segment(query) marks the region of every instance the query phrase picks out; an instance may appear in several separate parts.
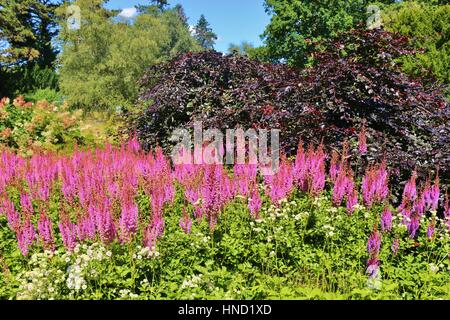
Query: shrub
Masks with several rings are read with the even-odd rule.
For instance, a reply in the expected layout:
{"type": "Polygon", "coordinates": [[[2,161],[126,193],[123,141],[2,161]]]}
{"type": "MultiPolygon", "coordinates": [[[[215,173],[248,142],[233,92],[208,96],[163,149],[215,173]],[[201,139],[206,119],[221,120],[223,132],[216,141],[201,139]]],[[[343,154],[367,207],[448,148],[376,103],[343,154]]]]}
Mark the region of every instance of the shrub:
{"type": "Polygon", "coordinates": [[[438,80],[443,83],[450,83],[450,77],[450,5],[435,5],[422,2],[409,1],[395,4],[383,10],[383,21],[387,30],[396,31],[411,38],[412,42],[416,47],[426,49],[416,55],[402,58],[403,68],[407,73],[415,75],[425,75],[438,80]]]}
{"type": "Polygon", "coordinates": [[[281,128],[281,144],[289,155],[296,147],[300,137],[308,142],[319,143],[322,139],[328,148],[340,149],[343,140],[350,139],[350,152],[357,153],[357,137],[365,124],[369,148],[367,157],[370,162],[386,157],[389,163],[401,168],[411,169],[416,166],[431,170],[440,165],[442,174],[448,182],[450,130],[448,124],[450,113],[448,102],[439,89],[424,86],[419,78],[414,79],[400,72],[395,60],[398,56],[414,53],[409,47],[407,38],[381,30],[354,30],[322,44],[326,49],[316,55],[317,63],[312,68],[301,71],[282,65],[265,64],[240,56],[224,56],[220,53],[210,52],[182,55],[173,60],[151,68],[141,80],[140,105],[145,111],[131,118],[132,126],[144,148],[148,149],[157,144],[169,149],[169,136],[175,128],[192,126],[193,122],[202,119],[204,128],[211,127],[223,129],[236,127],[281,128]]]}
{"type": "Polygon", "coordinates": [[[31,102],[26,102],[21,95],[11,102],[9,98],[3,98],[0,103],[0,147],[5,147],[13,149],[24,155],[30,155],[37,151],[47,151],[70,150],[76,145],[82,146],[90,144],[94,142],[94,137],[83,135],[80,129],[82,110],[70,111],[66,103],[58,106],[42,100],[35,103],[31,102]]]}
{"type": "Polygon", "coordinates": [[[45,100],[46,101],[51,103],[62,104],[63,102],[63,97],[61,93],[53,89],[49,88],[44,88],[46,89],[40,89],[33,92],[28,93],[24,97],[26,101],[30,101],[34,103],[45,100]]]}

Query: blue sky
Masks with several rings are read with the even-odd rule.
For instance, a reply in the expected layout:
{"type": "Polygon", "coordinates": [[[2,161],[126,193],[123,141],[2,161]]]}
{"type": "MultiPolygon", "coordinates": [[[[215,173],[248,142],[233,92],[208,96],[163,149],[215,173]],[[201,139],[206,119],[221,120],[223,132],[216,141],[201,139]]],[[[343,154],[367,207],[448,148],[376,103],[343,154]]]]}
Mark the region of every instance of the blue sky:
{"type": "MultiPolygon", "coordinates": [[[[219,38],[216,42],[215,50],[226,52],[230,43],[234,43],[239,44],[243,41],[247,41],[257,46],[261,44],[260,35],[264,32],[265,26],[269,23],[270,17],[264,12],[263,0],[169,0],[169,3],[173,6],[179,3],[183,6],[189,19],[189,24],[194,25],[203,13],[213,29],[219,38]]],[[[149,1],[143,0],[110,0],[106,6],[113,9],[118,9],[131,8],[138,4],[149,4],[149,1]]]]}

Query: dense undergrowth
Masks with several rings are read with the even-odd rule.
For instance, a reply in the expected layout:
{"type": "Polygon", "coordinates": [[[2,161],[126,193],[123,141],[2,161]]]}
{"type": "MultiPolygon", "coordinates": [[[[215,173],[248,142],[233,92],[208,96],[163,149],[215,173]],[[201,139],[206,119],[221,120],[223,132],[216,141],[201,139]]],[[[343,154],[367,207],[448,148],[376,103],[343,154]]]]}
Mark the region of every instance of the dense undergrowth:
{"type": "Polygon", "coordinates": [[[0,209],[0,297],[19,299],[297,299],[448,299],[450,295],[450,212],[447,197],[439,191],[439,181],[421,181],[413,174],[404,189],[400,206],[393,206],[387,181],[390,169],[382,165],[367,168],[364,178],[355,176],[345,159],[333,156],[330,163],[321,148],[299,149],[295,161],[283,160],[277,175],[261,177],[253,165],[238,165],[227,169],[219,165],[177,165],[173,168],[160,151],[143,154],[135,140],[120,148],[108,147],[91,151],[80,151],[70,156],[34,156],[27,160],[7,152],[2,153],[0,188],[2,197],[0,209]]]}
{"type": "Polygon", "coordinates": [[[144,111],[130,114],[131,130],[135,131],[144,148],[149,149],[157,145],[170,149],[171,145],[169,139],[176,128],[190,129],[195,121],[202,121],[204,128],[217,128],[222,130],[238,127],[245,129],[258,128],[280,129],[280,141],[285,152],[294,154],[299,139],[318,144],[323,141],[328,151],[341,149],[343,140],[350,140],[350,154],[357,154],[357,135],[365,128],[367,135],[368,150],[367,159],[372,163],[386,158],[389,164],[398,168],[400,172],[396,182],[406,180],[410,171],[416,168],[420,174],[426,174],[440,165],[442,180],[449,182],[450,155],[448,146],[450,142],[450,108],[447,100],[439,88],[430,86],[428,81],[403,74],[396,59],[416,52],[409,46],[408,38],[378,29],[369,31],[356,29],[342,34],[336,38],[321,43],[322,51],[315,54],[316,64],[311,68],[301,71],[282,65],[265,64],[242,56],[227,56],[214,52],[204,52],[179,56],[173,60],[150,68],[141,81],[140,103],[144,111]]]}

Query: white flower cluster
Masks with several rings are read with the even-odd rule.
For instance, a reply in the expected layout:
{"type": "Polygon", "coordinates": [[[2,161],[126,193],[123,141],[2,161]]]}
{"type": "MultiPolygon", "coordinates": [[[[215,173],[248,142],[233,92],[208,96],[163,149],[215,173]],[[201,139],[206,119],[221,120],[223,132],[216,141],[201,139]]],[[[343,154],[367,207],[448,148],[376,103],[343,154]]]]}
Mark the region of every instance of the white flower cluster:
{"type": "Polygon", "coordinates": [[[330,225],[326,224],[325,226],[324,224],[322,228],[324,229],[326,236],[326,237],[331,238],[335,235],[335,227],[334,227],[330,225]]]}
{"type": "Polygon", "coordinates": [[[19,285],[19,290],[16,296],[18,300],[40,300],[38,299],[52,300],[57,299],[61,286],[65,280],[65,276],[64,272],[55,268],[50,268],[49,264],[49,260],[54,256],[54,252],[46,251],[47,252],[33,254],[28,263],[32,270],[22,272],[18,275],[19,285]]]}
{"type": "Polygon", "coordinates": [[[156,258],[160,256],[160,254],[156,249],[156,247],[154,247],[151,249],[150,249],[147,247],[143,247],[139,245],[137,247],[138,252],[133,254],[133,259],[141,260],[145,258],[145,259],[156,258]]]}
{"type": "Polygon", "coordinates": [[[74,263],[68,267],[67,271],[68,275],[66,283],[67,287],[71,290],[79,291],[87,289],[88,285],[85,277],[95,278],[98,274],[97,270],[90,264],[94,262],[100,262],[107,259],[112,256],[111,251],[108,251],[101,243],[95,243],[89,246],[85,244],[78,244],[72,253],[68,252],[62,257],[66,262],[71,261],[74,263]]]}
{"type": "Polygon", "coordinates": [[[287,199],[283,199],[279,201],[279,207],[272,204],[267,208],[263,209],[263,215],[268,217],[268,220],[274,221],[278,219],[288,219],[293,216],[297,220],[301,219],[308,216],[309,214],[308,212],[304,212],[298,213],[298,205],[296,201],[288,201],[287,199]]]}
{"type": "Polygon", "coordinates": [[[139,297],[138,295],[131,292],[131,291],[127,289],[123,289],[119,291],[120,300],[121,299],[129,300],[133,299],[137,299],[139,297]]]}
{"type": "Polygon", "coordinates": [[[201,274],[199,275],[194,275],[190,276],[182,283],[181,288],[182,290],[186,288],[197,288],[202,281],[202,276],[201,274]]]}

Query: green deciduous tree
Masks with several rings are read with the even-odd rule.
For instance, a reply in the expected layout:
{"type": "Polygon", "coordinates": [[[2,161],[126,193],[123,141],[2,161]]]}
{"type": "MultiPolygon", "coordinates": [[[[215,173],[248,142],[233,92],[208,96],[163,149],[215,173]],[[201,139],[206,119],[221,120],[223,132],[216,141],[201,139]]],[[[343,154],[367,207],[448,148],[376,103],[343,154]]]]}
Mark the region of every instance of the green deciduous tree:
{"type": "Polygon", "coordinates": [[[210,50],[214,49],[215,42],[218,38],[216,34],[215,34],[210,26],[209,22],[208,22],[203,14],[202,13],[199,20],[194,28],[195,37],[200,45],[205,49],[210,50]]]}
{"type": "Polygon", "coordinates": [[[438,1],[425,1],[419,2],[409,1],[387,7],[383,11],[382,16],[386,29],[399,32],[410,37],[417,48],[423,48],[425,51],[412,57],[403,57],[403,67],[406,72],[416,75],[432,75],[438,79],[442,83],[450,83],[450,5],[436,5],[438,1]]]}
{"type": "MultiPolygon", "coordinates": [[[[199,49],[198,45],[173,8],[162,12],[140,13],[132,22],[116,21],[112,17],[111,11],[104,9],[104,0],[78,0],[73,3],[81,7],[82,26],[77,30],[69,30],[62,19],[62,27],[61,38],[63,45],[63,50],[60,60],[61,64],[60,75],[60,86],[69,103],[86,108],[107,108],[112,109],[118,106],[125,107],[132,105],[138,89],[137,82],[144,70],[150,66],[172,57],[179,52],[186,52],[199,49]]],[[[61,13],[63,17],[66,10],[62,9],[61,13]]]]}
{"type": "MultiPolygon", "coordinates": [[[[289,64],[297,66],[303,66],[312,60],[312,54],[315,47],[315,43],[325,38],[329,38],[334,36],[340,32],[348,30],[367,19],[367,6],[372,1],[362,0],[317,0],[313,1],[305,0],[265,0],[265,4],[266,12],[272,16],[270,22],[263,35],[267,46],[268,53],[272,58],[288,62],[289,64]]],[[[388,0],[380,2],[390,3],[394,1],[388,0]]]]}

